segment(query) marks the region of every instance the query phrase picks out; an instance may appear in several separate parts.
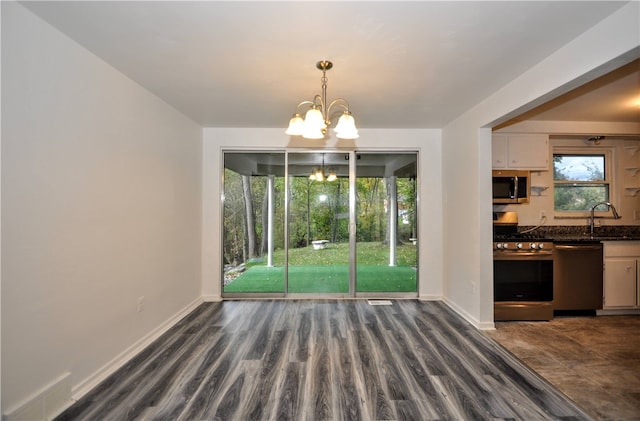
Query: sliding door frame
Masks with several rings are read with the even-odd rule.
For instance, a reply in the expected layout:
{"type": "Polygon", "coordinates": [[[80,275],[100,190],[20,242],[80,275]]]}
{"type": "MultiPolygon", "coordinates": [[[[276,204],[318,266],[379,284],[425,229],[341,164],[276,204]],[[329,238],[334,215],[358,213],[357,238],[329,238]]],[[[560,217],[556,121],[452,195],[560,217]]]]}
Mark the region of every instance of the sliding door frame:
{"type": "Polygon", "coordinates": [[[224,254],[222,253],[224,240],[224,230],[220,229],[220,250],[221,270],[220,275],[221,297],[225,299],[283,298],[292,299],[344,299],[367,298],[417,298],[419,287],[419,243],[416,247],[416,290],[411,292],[357,292],[357,206],[356,199],[357,195],[356,174],[357,157],[358,153],[373,153],[406,154],[415,153],[417,166],[415,207],[416,219],[416,229],[419,233],[420,218],[419,205],[420,205],[418,184],[420,183],[419,150],[415,149],[352,149],[348,150],[334,149],[323,149],[303,150],[283,148],[259,148],[237,149],[221,149],[220,159],[221,163],[220,190],[222,194],[220,198],[220,223],[223,227],[225,191],[224,186],[225,154],[236,153],[282,153],[284,157],[284,179],[284,210],[285,218],[283,230],[284,240],[284,292],[260,292],[234,293],[224,292],[224,254]],[[331,153],[349,154],[349,196],[348,200],[349,208],[348,236],[349,240],[349,291],[345,293],[289,293],[289,232],[290,206],[289,156],[298,153],[326,154],[331,153]]]}

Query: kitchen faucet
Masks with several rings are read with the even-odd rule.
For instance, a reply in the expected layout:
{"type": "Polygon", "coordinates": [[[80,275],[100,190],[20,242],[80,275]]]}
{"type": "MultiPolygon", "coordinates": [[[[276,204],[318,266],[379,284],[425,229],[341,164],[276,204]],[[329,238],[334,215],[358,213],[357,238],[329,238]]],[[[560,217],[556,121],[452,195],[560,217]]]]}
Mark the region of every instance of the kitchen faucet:
{"type": "Polygon", "coordinates": [[[603,201],[604,202],[599,202],[592,206],[590,216],[590,234],[593,235],[594,233],[594,216],[595,208],[601,205],[606,205],[611,208],[612,214],[614,219],[620,219],[621,217],[618,213],[615,207],[609,202],[603,201]]]}

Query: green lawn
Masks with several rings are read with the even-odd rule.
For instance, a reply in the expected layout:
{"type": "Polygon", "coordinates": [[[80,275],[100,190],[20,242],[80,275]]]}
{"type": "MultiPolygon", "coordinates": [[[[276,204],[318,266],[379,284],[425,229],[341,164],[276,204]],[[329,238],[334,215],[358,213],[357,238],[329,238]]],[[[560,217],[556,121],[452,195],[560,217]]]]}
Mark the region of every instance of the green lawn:
{"type": "MultiPolygon", "coordinates": [[[[349,264],[349,247],[348,243],[328,243],[325,249],[319,250],[314,250],[312,246],[292,249],[289,250],[289,264],[297,266],[302,265],[349,264]]],[[[389,255],[388,246],[378,242],[359,242],[357,245],[357,260],[358,264],[388,266],[389,255]]],[[[396,252],[396,264],[399,266],[415,266],[417,257],[416,246],[409,244],[397,245],[396,252]]],[[[274,253],[274,265],[279,266],[284,266],[284,250],[276,250],[274,253]]]]}
{"type": "MultiPolygon", "coordinates": [[[[289,260],[289,293],[348,293],[349,286],[348,244],[329,244],[326,249],[318,250],[308,247],[291,250],[289,260]]],[[[357,292],[416,292],[416,271],[414,267],[416,258],[416,248],[412,245],[402,245],[397,247],[397,267],[388,267],[388,248],[378,243],[358,243],[357,292]]],[[[274,267],[266,267],[263,260],[255,260],[247,265],[248,269],[225,287],[224,292],[284,292],[284,255],[281,251],[274,253],[274,267]]]]}

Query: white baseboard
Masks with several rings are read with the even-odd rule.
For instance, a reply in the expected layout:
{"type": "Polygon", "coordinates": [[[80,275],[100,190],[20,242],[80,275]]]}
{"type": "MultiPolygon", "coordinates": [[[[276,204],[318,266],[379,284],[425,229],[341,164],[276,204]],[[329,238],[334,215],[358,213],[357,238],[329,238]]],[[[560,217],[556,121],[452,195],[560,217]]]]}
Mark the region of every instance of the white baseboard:
{"type": "Polygon", "coordinates": [[[471,315],[463,309],[445,297],[443,301],[459,315],[464,319],[475,327],[480,330],[491,330],[496,328],[494,322],[482,322],[477,319],[471,315]]]}
{"type": "Polygon", "coordinates": [[[603,316],[624,315],[639,315],[640,313],[640,309],[635,308],[625,308],[623,309],[602,309],[596,310],[596,315],[599,316],[603,316]]]}
{"type": "Polygon", "coordinates": [[[420,295],[418,298],[419,301],[443,301],[443,296],[441,295],[420,295]]]}
{"type": "Polygon", "coordinates": [[[219,295],[205,295],[202,297],[204,302],[220,302],[222,301],[222,297],[219,295]]]}
{"type": "Polygon", "coordinates": [[[198,298],[171,317],[166,321],[148,334],[142,338],[86,379],[73,387],[72,392],[72,401],[68,406],[74,403],[81,398],[100,383],[134,357],[177,323],[201,304],[203,303],[203,297],[198,298]]]}
{"type": "Polygon", "coordinates": [[[496,330],[495,323],[493,322],[480,322],[477,327],[480,330],[496,330]]]}
{"type": "Polygon", "coordinates": [[[71,372],[66,372],[36,393],[33,396],[9,411],[3,417],[3,421],[46,421],[51,420],[65,409],[71,400],[71,372]]]}
{"type": "Polygon", "coordinates": [[[432,295],[422,295],[417,298],[421,301],[442,301],[454,311],[475,327],[480,330],[495,330],[495,326],[494,322],[480,322],[458,306],[446,298],[442,296],[432,295]]]}

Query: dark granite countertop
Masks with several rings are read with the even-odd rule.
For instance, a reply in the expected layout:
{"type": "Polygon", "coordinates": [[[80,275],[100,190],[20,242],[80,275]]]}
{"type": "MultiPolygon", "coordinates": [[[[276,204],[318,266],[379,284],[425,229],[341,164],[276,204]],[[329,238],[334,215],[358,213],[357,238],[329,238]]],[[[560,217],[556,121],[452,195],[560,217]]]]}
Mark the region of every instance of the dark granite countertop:
{"type": "MultiPolygon", "coordinates": [[[[566,243],[570,242],[587,243],[596,243],[606,241],[640,241],[640,226],[615,226],[595,227],[593,236],[589,233],[589,227],[581,226],[541,226],[533,231],[543,237],[551,239],[556,243],[566,243]]],[[[529,230],[533,227],[520,226],[519,231],[529,230]]]]}
{"type": "Polygon", "coordinates": [[[566,243],[570,242],[585,243],[597,243],[605,241],[640,241],[640,235],[619,235],[615,236],[609,235],[591,235],[587,233],[585,234],[565,234],[555,235],[551,237],[555,243],[566,243]]]}

